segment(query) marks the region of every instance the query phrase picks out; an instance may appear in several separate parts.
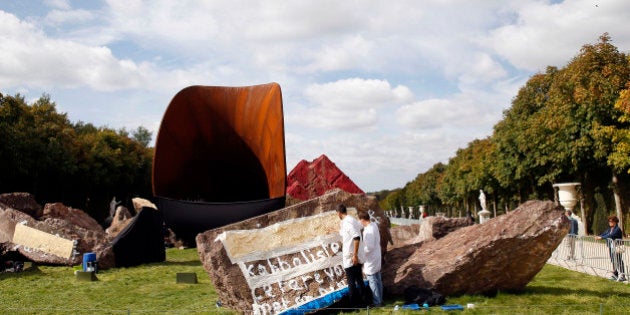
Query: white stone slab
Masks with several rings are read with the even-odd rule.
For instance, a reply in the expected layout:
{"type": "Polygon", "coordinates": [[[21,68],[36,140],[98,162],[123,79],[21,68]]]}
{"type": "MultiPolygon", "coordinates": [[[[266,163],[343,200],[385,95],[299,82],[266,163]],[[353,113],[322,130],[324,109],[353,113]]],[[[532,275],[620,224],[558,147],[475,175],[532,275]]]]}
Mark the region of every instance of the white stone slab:
{"type": "Polygon", "coordinates": [[[74,244],[72,240],[68,240],[61,237],[32,228],[22,224],[16,224],[12,242],[15,244],[34,249],[64,258],[71,258],[74,244]]]}

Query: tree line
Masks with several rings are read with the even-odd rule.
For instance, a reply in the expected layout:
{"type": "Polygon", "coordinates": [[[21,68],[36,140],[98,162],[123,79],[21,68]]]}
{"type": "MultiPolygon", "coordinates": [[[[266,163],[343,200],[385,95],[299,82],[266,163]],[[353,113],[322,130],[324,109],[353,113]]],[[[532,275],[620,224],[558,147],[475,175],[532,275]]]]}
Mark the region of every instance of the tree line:
{"type": "Polygon", "coordinates": [[[472,141],[464,148],[459,149],[447,164],[438,163],[401,188],[390,192],[379,192],[382,209],[405,209],[409,206],[425,205],[430,213],[445,212],[451,216],[460,216],[469,210],[475,213],[480,207],[477,199],[481,188],[487,196],[489,210],[497,215],[507,212],[526,200],[532,199],[555,200],[554,183],[577,182],[581,184],[581,202],[574,210],[578,216],[584,208],[584,221],[588,233],[598,233],[607,227],[607,215],[615,214],[621,218],[624,227],[630,226],[630,199],[630,57],[613,46],[609,35],[604,33],[596,44],[586,44],[570,62],[562,68],[548,66],[545,72],[533,75],[518,92],[489,137],[472,141]]]}
{"type": "Polygon", "coordinates": [[[129,204],[130,199],[136,196],[146,197],[151,196],[151,171],[153,148],[148,147],[152,136],[146,128],[140,127],[130,133],[124,129],[116,130],[105,127],[96,127],[90,123],[78,122],[74,123],[69,120],[66,114],[57,112],[55,103],[45,94],[31,104],[27,103],[22,95],[8,96],[0,95],[0,193],[15,192],[27,192],[32,194],[41,205],[50,202],[61,202],[68,206],[84,210],[94,218],[102,223],[109,215],[109,202],[114,197],[129,204]]]}

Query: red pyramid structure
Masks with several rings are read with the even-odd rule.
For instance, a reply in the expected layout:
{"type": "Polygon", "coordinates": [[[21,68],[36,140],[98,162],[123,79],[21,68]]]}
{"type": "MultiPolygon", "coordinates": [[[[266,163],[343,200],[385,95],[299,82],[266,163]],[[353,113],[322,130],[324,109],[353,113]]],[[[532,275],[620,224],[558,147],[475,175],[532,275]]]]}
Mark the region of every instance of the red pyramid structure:
{"type": "Polygon", "coordinates": [[[334,188],[339,188],[347,192],[357,194],[366,194],[325,155],[322,155],[310,163],[305,160],[300,161],[287,176],[287,195],[300,200],[308,200],[322,195],[326,192],[334,188]]]}

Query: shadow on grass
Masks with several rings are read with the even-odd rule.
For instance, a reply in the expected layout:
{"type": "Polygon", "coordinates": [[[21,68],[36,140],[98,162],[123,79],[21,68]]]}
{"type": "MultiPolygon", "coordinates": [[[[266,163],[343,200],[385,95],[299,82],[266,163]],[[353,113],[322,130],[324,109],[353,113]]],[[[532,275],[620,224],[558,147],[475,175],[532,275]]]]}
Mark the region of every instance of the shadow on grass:
{"type": "Polygon", "coordinates": [[[153,263],[150,265],[157,266],[202,266],[201,262],[198,260],[192,260],[188,261],[168,261],[153,263]]]}
{"type": "Polygon", "coordinates": [[[42,273],[40,269],[35,265],[33,265],[33,266],[29,268],[19,272],[4,272],[0,273],[0,280],[4,279],[15,278],[27,278],[35,276],[40,276],[42,273]]]}

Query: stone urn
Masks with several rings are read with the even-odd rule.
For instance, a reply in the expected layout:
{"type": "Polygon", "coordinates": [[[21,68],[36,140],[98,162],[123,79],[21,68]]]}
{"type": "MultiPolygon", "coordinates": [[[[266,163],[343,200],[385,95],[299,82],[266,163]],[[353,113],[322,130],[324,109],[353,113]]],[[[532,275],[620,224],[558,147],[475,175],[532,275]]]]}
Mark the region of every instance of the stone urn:
{"type": "Polygon", "coordinates": [[[557,190],[558,202],[567,210],[573,211],[573,207],[574,208],[578,201],[577,187],[580,186],[580,182],[572,182],[568,183],[560,183],[551,185],[557,190]]]}

